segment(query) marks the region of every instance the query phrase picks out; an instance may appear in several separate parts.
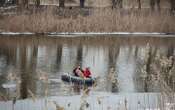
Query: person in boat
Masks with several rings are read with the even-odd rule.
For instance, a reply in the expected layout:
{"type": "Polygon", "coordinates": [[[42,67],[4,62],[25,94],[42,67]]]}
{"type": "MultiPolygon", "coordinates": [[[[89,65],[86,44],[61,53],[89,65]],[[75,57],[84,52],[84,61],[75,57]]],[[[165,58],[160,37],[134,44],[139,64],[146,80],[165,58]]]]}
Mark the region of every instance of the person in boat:
{"type": "Polygon", "coordinates": [[[79,66],[77,67],[73,70],[73,72],[75,76],[84,78],[84,73],[83,75],[84,71],[80,68],[82,67],[79,66]]]}
{"type": "Polygon", "coordinates": [[[83,73],[84,77],[87,78],[91,78],[91,74],[90,67],[89,67],[85,68],[85,69],[83,73]]]}

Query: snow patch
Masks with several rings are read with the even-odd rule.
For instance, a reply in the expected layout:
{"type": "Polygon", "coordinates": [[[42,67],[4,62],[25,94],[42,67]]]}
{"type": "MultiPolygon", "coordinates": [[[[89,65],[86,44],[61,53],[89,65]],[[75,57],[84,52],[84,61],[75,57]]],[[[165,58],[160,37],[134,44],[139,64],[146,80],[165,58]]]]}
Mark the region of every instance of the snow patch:
{"type": "Polygon", "coordinates": [[[6,84],[2,84],[2,87],[6,89],[12,88],[16,88],[16,84],[12,83],[4,83],[6,84]]]}

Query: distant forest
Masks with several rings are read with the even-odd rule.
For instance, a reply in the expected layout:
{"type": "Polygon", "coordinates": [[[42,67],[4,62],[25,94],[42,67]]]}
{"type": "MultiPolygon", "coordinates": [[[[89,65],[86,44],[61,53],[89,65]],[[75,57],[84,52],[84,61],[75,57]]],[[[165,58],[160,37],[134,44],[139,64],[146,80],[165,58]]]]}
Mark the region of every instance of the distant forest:
{"type": "Polygon", "coordinates": [[[43,4],[58,4],[59,7],[65,7],[65,4],[70,2],[76,4],[74,5],[78,5],[82,8],[86,6],[91,6],[91,5],[96,7],[97,6],[101,6],[99,5],[103,4],[103,6],[111,6],[113,8],[136,8],[140,9],[145,8],[151,8],[149,9],[153,10],[157,7],[158,11],[159,10],[162,8],[168,8],[172,11],[174,11],[175,9],[175,0],[0,0],[0,6],[6,6],[11,4],[16,5],[17,5],[23,8],[27,8],[29,4],[34,4],[38,7],[43,4]]]}

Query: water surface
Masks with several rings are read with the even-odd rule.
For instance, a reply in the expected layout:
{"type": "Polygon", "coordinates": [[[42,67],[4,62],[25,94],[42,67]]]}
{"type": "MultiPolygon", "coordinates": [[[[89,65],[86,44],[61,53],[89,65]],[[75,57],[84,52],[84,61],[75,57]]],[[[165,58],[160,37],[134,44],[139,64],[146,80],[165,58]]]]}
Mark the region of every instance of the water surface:
{"type": "MultiPolygon", "coordinates": [[[[148,50],[148,46],[151,47],[152,57],[155,57],[155,53],[158,52],[162,55],[168,56],[174,54],[174,46],[175,38],[151,37],[133,37],[128,36],[123,37],[117,36],[107,36],[85,37],[57,37],[35,36],[0,36],[0,85],[10,82],[7,79],[8,74],[15,74],[21,81],[19,88],[19,93],[21,98],[26,98],[30,96],[29,89],[34,94],[38,96],[45,96],[45,90],[48,89],[48,95],[51,96],[59,95],[59,96],[80,94],[81,88],[76,86],[72,84],[68,84],[61,81],[61,75],[66,72],[72,73],[73,68],[80,64],[83,68],[90,67],[94,77],[100,77],[99,81],[96,88],[93,88],[93,91],[98,92],[107,92],[116,94],[127,93],[135,93],[156,92],[160,92],[160,85],[156,84],[146,85],[144,81],[141,79],[142,73],[140,72],[145,58],[146,53],[148,50]],[[56,82],[52,81],[47,85],[42,81],[38,78],[45,75],[42,74],[46,74],[51,80],[56,80],[56,82]],[[114,79],[117,79],[117,83],[112,82],[111,79],[108,79],[110,68],[114,68],[115,72],[114,79]]],[[[7,94],[9,94],[9,90],[4,89],[1,85],[0,92],[7,94]]]]}

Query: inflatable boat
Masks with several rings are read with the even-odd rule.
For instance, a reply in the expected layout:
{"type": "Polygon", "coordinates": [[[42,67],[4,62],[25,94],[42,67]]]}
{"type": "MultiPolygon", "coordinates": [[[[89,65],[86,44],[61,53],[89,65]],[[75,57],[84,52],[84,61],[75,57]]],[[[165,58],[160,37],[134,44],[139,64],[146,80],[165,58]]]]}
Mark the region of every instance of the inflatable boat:
{"type": "Polygon", "coordinates": [[[74,74],[64,73],[61,77],[62,80],[66,82],[80,84],[88,85],[89,86],[94,84],[96,79],[97,78],[84,78],[86,79],[79,77],[72,75],[74,74]]]}

